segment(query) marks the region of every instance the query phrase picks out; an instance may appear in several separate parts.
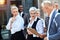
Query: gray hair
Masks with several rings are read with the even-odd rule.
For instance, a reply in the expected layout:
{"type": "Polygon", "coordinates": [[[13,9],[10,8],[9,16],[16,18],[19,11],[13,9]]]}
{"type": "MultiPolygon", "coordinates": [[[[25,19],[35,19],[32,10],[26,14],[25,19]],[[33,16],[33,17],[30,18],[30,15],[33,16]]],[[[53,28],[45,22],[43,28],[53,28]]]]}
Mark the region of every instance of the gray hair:
{"type": "Polygon", "coordinates": [[[33,11],[37,12],[36,11],[37,8],[35,7],[31,7],[29,10],[29,12],[33,11]]]}
{"type": "Polygon", "coordinates": [[[41,4],[41,5],[43,8],[45,4],[52,5],[52,2],[50,1],[43,1],[41,4]]]}
{"type": "Polygon", "coordinates": [[[18,10],[17,6],[13,5],[12,7],[11,5],[11,10],[15,9],[18,10]]]}

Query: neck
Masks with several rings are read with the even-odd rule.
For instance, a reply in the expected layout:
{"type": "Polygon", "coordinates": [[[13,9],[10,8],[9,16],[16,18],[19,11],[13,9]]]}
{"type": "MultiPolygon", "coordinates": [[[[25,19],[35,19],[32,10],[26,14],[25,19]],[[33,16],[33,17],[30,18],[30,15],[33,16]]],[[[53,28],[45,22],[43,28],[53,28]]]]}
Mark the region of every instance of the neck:
{"type": "Polygon", "coordinates": [[[48,16],[50,16],[50,15],[53,10],[53,8],[51,8],[48,12],[48,16]]]}

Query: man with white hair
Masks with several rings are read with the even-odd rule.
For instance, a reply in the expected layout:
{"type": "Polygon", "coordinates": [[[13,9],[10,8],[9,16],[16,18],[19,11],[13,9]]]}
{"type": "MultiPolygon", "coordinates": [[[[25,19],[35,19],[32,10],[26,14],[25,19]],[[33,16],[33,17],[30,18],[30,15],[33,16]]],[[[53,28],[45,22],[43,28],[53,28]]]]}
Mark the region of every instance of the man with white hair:
{"type": "Polygon", "coordinates": [[[13,16],[10,18],[8,23],[6,27],[6,29],[11,31],[11,40],[25,40],[22,30],[24,30],[24,22],[23,18],[19,15],[18,8],[15,6],[11,6],[11,12],[13,16]]]}
{"type": "Polygon", "coordinates": [[[43,4],[41,5],[43,9],[44,7],[44,12],[46,12],[47,13],[49,17],[49,21],[47,33],[47,37],[44,39],[49,40],[60,40],[60,21],[59,23],[60,18],[60,14],[58,13],[57,13],[52,4],[50,1],[45,1],[41,3],[43,4]]]}

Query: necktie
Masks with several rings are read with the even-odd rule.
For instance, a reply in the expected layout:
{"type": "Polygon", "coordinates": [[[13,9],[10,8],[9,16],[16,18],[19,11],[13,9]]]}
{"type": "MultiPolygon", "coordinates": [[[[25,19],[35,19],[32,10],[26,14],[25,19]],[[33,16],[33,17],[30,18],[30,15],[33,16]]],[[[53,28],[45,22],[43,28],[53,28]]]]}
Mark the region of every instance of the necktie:
{"type": "Polygon", "coordinates": [[[48,29],[49,20],[49,17],[46,17],[45,20],[45,24],[48,29]]]}

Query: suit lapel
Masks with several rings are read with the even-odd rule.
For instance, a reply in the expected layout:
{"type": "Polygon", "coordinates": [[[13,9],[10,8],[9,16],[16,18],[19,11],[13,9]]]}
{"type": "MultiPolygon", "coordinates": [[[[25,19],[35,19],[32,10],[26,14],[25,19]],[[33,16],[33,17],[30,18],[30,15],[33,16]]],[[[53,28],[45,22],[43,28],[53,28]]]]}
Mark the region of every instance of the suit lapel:
{"type": "Polygon", "coordinates": [[[53,13],[51,18],[50,25],[50,27],[56,14],[56,9],[53,13]]]}

